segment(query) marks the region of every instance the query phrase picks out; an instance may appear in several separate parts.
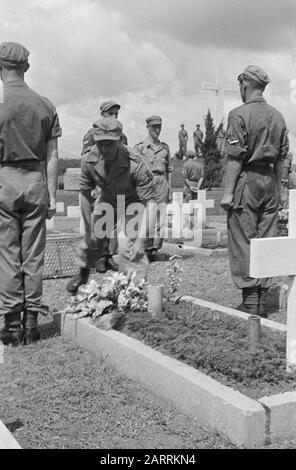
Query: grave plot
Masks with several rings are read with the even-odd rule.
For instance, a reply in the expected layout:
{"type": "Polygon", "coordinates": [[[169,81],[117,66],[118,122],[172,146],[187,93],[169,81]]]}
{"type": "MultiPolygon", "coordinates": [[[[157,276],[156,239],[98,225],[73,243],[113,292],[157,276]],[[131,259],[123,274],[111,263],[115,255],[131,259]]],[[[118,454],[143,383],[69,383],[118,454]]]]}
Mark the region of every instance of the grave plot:
{"type": "Polygon", "coordinates": [[[154,397],[138,383],[124,377],[106,364],[105,360],[100,361],[67,339],[56,337],[29,346],[17,348],[5,348],[5,363],[0,365],[0,386],[1,390],[0,413],[1,417],[23,449],[60,449],[64,448],[91,449],[166,449],[232,448],[232,445],[215,434],[207,432],[196,423],[187,423],[189,419],[164,402],[154,397]]]}

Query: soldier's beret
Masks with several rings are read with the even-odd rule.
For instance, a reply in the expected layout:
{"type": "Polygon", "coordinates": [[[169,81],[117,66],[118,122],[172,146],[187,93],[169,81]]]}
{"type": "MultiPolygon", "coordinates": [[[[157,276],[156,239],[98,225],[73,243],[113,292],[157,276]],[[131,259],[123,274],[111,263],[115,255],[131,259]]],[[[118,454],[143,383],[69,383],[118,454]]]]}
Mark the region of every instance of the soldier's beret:
{"type": "Polygon", "coordinates": [[[28,59],[30,53],[25,47],[20,44],[13,42],[4,42],[0,44],[0,64],[5,67],[13,68],[17,68],[25,65],[29,66],[28,59]]]}
{"type": "Polygon", "coordinates": [[[262,69],[259,67],[254,65],[250,65],[238,76],[238,80],[245,78],[245,79],[249,79],[253,80],[257,82],[262,86],[264,87],[271,82],[270,78],[266,72],[262,69]]]}
{"type": "Polygon", "coordinates": [[[116,119],[112,118],[103,118],[96,121],[93,125],[93,137],[95,141],[109,140],[116,141],[120,140],[122,133],[122,126],[121,122],[116,119]]]}
{"type": "Polygon", "coordinates": [[[146,119],[147,126],[148,125],[161,125],[162,123],[162,118],[159,116],[151,116],[146,119]]]}
{"type": "Polygon", "coordinates": [[[119,104],[116,102],[111,100],[103,102],[100,106],[100,109],[101,113],[109,111],[110,109],[114,107],[118,107],[118,111],[121,107],[120,104],[119,104]]]}

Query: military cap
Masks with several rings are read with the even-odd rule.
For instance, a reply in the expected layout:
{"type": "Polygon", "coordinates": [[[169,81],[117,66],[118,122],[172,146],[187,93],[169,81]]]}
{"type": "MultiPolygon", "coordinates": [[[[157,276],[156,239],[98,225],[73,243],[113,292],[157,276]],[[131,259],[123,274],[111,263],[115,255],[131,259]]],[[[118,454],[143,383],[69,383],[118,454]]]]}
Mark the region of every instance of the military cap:
{"type": "Polygon", "coordinates": [[[109,111],[110,109],[114,107],[118,107],[119,110],[122,107],[116,102],[111,100],[103,102],[100,106],[100,109],[101,113],[109,111]]]}
{"type": "Polygon", "coordinates": [[[238,80],[245,78],[246,79],[250,79],[255,81],[264,87],[271,82],[270,78],[266,72],[262,69],[259,67],[254,65],[250,65],[238,76],[238,80]]]}
{"type": "Polygon", "coordinates": [[[162,120],[160,116],[154,116],[156,115],[152,116],[151,116],[146,119],[147,126],[148,125],[160,125],[162,124],[162,120]]]}
{"type": "Polygon", "coordinates": [[[13,68],[17,68],[24,65],[28,65],[28,58],[30,53],[25,47],[20,44],[13,42],[4,42],[0,44],[0,64],[5,67],[13,68]]]}
{"type": "Polygon", "coordinates": [[[93,137],[95,141],[107,140],[116,141],[120,140],[122,133],[122,126],[121,122],[116,119],[112,118],[103,118],[96,121],[93,125],[93,137]]]}

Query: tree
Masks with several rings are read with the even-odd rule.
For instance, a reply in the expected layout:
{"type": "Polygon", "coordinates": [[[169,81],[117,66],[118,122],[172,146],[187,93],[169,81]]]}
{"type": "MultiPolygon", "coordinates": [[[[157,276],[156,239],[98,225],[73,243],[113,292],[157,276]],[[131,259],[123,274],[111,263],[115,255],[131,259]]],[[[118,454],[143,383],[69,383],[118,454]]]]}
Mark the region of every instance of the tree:
{"type": "Polygon", "coordinates": [[[221,152],[218,147],[217,143],[217,139],[220,132],[223,131],[223,123],[222,121],[216,130],[209,109],[205,118],[205,137],[204,142],[202,146],[202,155],[204,163],[204,176],[203,187],[207,188],[210,190],[214,187],[220,187],[222,180],[223,173],[222,156],[221,152]]]}

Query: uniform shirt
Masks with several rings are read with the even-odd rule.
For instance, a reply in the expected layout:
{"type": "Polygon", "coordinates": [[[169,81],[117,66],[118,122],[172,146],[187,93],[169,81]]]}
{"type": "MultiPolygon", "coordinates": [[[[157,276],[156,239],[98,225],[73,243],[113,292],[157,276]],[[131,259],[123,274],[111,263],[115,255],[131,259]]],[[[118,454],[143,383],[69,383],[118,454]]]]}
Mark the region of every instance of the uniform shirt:
{"type": "Polygon", "coordinates": [[[198,182],[203,176],[203,169],[202,165],[198,162],[192,159],[190,159],[184,163],[183,170],[183,172],[184,178],[189,180],[190,181],[194,181],[198,182]]]}
{"type": "Polygon", "coordinates": [[[96,146],[92,147],[91,151],[83,156],[81,164],[80,191],[90,191],[94,189],[98,186],[101,190],[100,201],[109,203],[115,208],[117,204],[117,196],[124,195],[126,199],[126,205],[137,202],[145,203],[149,200],[155,199],[155,190],[153,182],[153,176],[148,169],[142,160],[140,155],[137,154],[123,145],[120,145],[117,158],[114,162],[108,175],[106,176],[103,159],[100,155],[96,146]]]}
{"type": "Polygon", "coordinates": [[[46,143],[50,140],[61,136],[62,132],[56,110],[54,106],[48,99],[43,97],[31,90],[23,80],[17,80],[4,84],[4,103],[0,103],[0,162],[14,162],[26,160],[37,161],[44,161],[46,158],[46,143]]]}
{"type": "Polygon", "coordinates": [[[185,130],[180,130],[178,134],[179,140],[180,141],[187,141],[188,139],[188,134],[186,130],[184,129],[185,130]]]}
{"type": "Polygon", "coordinates": [[[172,167],[170,165],[170,152],[169,147],[166,143],[158,141],[156,143],[148,136],[144,141],[139,143],[135,146],[135,150],[141,154],[152,173],[163,174],[167,176],[172,171],[172,167]]]}
{"type": "Polygon", "coordinates": [[[278,159],[282,160],[286,157],[289,147],[285,120],[280,112],[268,104],[263,97],[258,97],[231,111],[229,115],[226,139],[226,152],[228,156],[236,159],[241,160],[245,163],[260,161],[266,161],[266,163],[274,163],[278,159]]]}
{"type": "MultiPolygon", "coordinates": [[[[82,149],[81,155],[83,156],[83,155],[91,150],[91,149],[95,144],[95,142],[93,136],[93,128],[87,132],[83,138],[82,149]]],[[[129,145],[128,144],[127,136],[126,135],[122,133],[121,139],[121,143],[125,145],[129,145]]]]}
{"type": "Polygon", "coordinates": [[[203,132],[200,130],[195,130],[193,133],[193,137],[194,143],[198,144],[202,143],[203,137],[203,132]]]}

